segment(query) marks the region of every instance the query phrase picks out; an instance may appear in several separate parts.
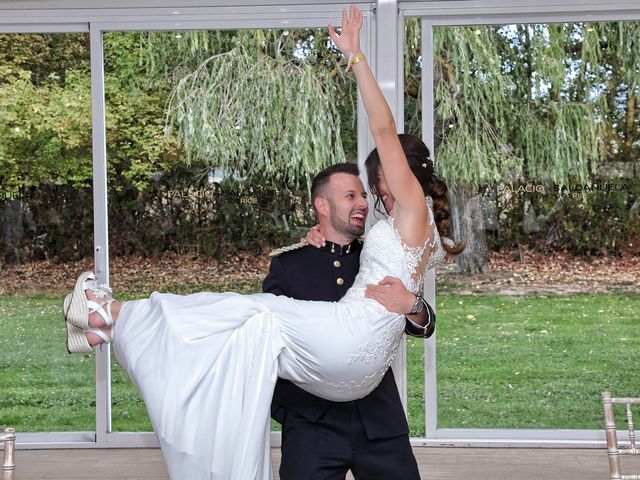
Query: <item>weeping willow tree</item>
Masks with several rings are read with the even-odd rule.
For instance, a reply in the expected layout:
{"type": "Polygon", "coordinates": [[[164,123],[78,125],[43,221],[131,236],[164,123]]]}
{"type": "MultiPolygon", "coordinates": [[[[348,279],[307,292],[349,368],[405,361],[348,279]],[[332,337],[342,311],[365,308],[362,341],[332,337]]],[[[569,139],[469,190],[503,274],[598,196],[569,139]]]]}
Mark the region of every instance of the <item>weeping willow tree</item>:
{"type": "Polygon", "coordinates": [[[287,185],[299,188],[299,179],[306,178],[309,185],[312,175],[331,163],[346,161],[340,138],[338,113],[332,100],[335,96],[335,88],[329,74],[308,65],[298,65],[291,61],[282,61],[268,56],[252,57],[239,47],[228,52],[209,58],[192,73],[182,78],[172,93],[167,112],[168,128],[174,129],[189,162],[198,161],[248,179],[260,178],[277,186],[287,185]]]}
{"type": "MultiPolygon", "coordinates": [[[[586,184],[599,161],[624,148],[630,153],[636,140],[638,121],[635,111],[640,67],[637,50],[640,29],[637,23],[593,24],[568,24],[461,27],[445,27],[434,30],[434,69],[436,156],[436,170],[450,185],[454,233],[469,243],[465,253],[457,258],[461,270],[473,273],[483,271],[487,264],[487,250],[480,189],[502,182],[535,182],[548,185],[586,184]]],[[[419,30],[417,21],[406,28],[407,42],[418,44],[419,30]]]]}
{"type": "MultiPolygon", "coordinates": [[[[601,159],[637,155],[640,124],[636,110],[638,86],[638,23],[571,24],[489,26],[436,28],[434,36],[436,167],[451,186],[454,234],[468,241],[466,254],[457,258],[464,272],[483,271],[487,257],[480,191],[501,182],[535,182],[549,184],[586,183],[601,159]]],[[[257,30],[232,32],[187,32],[172,36],[149,34],[140,61],[175,88],[168,108],[167,131],[176,134],[190,163],[205,164],[206,168],[223,167],[242,178],[257,179],[281,187],[307,183],[310,174],[355,152],[355,85],[336,68],[336,53],[322,30],[257,30]]],[[[405,31],[406,88],[409,100],[406,132],[419,133],[420,79],[421,62],[419,22],[410,20],[405,31]]]]}
{"type": "Polygon", "coordinates": [[[341,137],[341,117],[338,106],[345,97],[354,96],[345,92],[345,79],[336,66],[336,54],[328,47],[327,33],[320,30],[285,31],[275,30],[253,30],[233,32],[186,32],[173,38],[163,35],[150,35],[142,58],[154,75],[172,78],[175,84],[168,103],[166,115],[167,135],[175,135],[185,154],[187,164],[204,164],[210,169],[218,168],[242,181],[238,185],[269,185],[279,189],[309,187],[313,175],[330,164],[345,161],[346,157],[341,137]],[[202,62],[203,52],[211,54],[202,62]]]}
{"type": "Polygon", "coordinates": [[[640,112],[638,108],[638,97],[640,93],[640,22],[618,22],[588,25],[586,30],[590,43],[590,54],[595,65],[599,67],[591,69],[585,73],[594,77],[600,95],[606,99],[603,115],[606,127],[605,146],[609,158],[627,160],[639,160],[638,148],[640,137],[640,112]]]}

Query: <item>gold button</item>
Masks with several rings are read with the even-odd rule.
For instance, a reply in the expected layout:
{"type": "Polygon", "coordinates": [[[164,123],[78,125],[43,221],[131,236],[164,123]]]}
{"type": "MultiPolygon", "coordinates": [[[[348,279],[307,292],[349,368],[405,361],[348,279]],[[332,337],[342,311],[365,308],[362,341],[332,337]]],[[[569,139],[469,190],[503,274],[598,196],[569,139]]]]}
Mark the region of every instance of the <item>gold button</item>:
{"type": "Polygon", "coordinates": [[[335,260],[337,261],[333,261],[335,262],[333,263],[335,267],[339,267],[341,266],[341,262],[339,260],[335,260]]]}
{"type": "Polygon", "coordinates": [[[342,285],[344,284],[344,280],[342,278],[338,278],[336,281],[338,285],[342,285]]]}

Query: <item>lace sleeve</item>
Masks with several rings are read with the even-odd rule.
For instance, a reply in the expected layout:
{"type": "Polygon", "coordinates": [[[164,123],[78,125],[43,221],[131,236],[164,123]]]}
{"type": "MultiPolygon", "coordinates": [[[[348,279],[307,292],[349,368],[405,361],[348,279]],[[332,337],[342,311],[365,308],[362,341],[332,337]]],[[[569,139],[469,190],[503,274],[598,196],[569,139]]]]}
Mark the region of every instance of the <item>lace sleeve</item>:
{"type": "Polygon", "coordinates": [[[435,224],[431,197],[426,197],[425,201],[428,209],[429,219],[430,224],[433,228],[433,235],[425,240],[422,246],[410,247],[405,244],[394,224],[394,218],[388,217],[393,229],[403,249],[405,262],[411,274],[411,284],[408,288],[415,293],[419,290],[423,283],[426,273],[433,268],[446,257],[446,252],[442,246],[440,239],[439,233],[435,224]]]}

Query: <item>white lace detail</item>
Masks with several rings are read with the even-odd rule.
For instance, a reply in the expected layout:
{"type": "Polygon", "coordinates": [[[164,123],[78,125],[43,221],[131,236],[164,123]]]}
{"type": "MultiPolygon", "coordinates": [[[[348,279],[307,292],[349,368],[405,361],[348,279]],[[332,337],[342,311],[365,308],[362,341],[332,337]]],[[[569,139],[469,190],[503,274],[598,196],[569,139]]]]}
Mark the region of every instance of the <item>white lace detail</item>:
{"type": "Polygon", "coordinates": [[[350,365],[355,362],[362,362],[366,364],[376,361],[380,358],[390,358],[395,350],[396,342],[395,340],[398,336],[398,327],[393,323],[387,326],[382,333],[373,340],[367,342],[359,347],[357,353],[350,355],[348,363],[350,365]]]}
{"type": "MultiPolygon", "coordinates": [[[[407,289],[415,293],[421,289],[427,271],[436,266],[447,255],[441,244],[437,228],[433,229],[433,238],[426,240],[421,247],[410,247],[405,245],[395,227],[392,218],[387,217],[377,222],[369,231],[365,240],[360,261],[360,270],[352,286],[340,302],[349,301],[354,298],[362,298],[367,285],[376,284],[387,275],[399,278],[407,289]]],[[[427,196],[426,201],[429,211],[432,224],[434,218],[431,206],[431,199],[427,196]]],[[[385,308],[373,300],[369,300],[369,306],[378,310],[385,308]]]]}
{"type": "Polygon", "coordinates": [[[353,381],[347,382],[342,381],[337,383],[330,382],[328,385],[333,387],[340,392],[344,392],[357,389],[358,391],[367,392],[364,396],[372,391],[373,387],[377,386],[380,382],[380,377],[386,373],[386,368],[381,376],[379,371],[370,376],[366,376],[361,382],[357,382],[353,381]]]}
{"type": "Polygon", "coordinates": [[[358,352],[350,356],[348,364],[350,365],[356,362],[362,362],[368,364],[372,362],[377,362],[380,366],[379,357],[383,363],[380,368],[370,375],[364,377],[362,381],[358,382],[354,381],[346,382],[330,383],[328,384],[342,392],[353,390],[357,390],[369,393],[379,384],[391,365],[396,355],[399,342],[403,335],[404,320],[404,316],[400,316],[398,321],[393,322],[387,326],[382,334],[374,341],[370,341],[358,348],[358,352]]]}
{"type": "Polygon", "coordinates": [[[440,242],[440,237],[434,220],[434,216],[432,207],[433,201],[431,197],[426,197],[425,201],[428,209],[430,226],[433,226],[433,237],[425,240],[422,246],[416,246],[412,247],[405,244],[395,226],[393,217],[389,216],[388,219],[392,227],[397,239],[402,247],[406,264],[411,274],[411,283],[406,287],[410,290],[415,293],[419,291],[423,283],[427,272],[438,263],[443,260],[446,254],[440,242]],[[425,257],[425,251],[429,251],[426,259],[425,257]]]}

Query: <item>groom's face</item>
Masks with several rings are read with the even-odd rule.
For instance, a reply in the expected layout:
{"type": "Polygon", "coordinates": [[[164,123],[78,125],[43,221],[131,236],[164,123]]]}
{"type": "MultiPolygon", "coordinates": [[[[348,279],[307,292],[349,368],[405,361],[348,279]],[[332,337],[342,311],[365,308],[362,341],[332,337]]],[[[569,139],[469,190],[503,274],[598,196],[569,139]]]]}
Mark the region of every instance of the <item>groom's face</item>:
{"type": "Polygon", "coordinates": [[[364,234],[366,218],[368,211],[368,204],[366,198],[366,192],[362,183],[357,176],[344,173],[337,173],[331,176],[327,191],[328,194],[326,198],[329,204],[330,210],[329,218],[332,226],[335,230],[351,237],[354,239],[364,234]]]}

